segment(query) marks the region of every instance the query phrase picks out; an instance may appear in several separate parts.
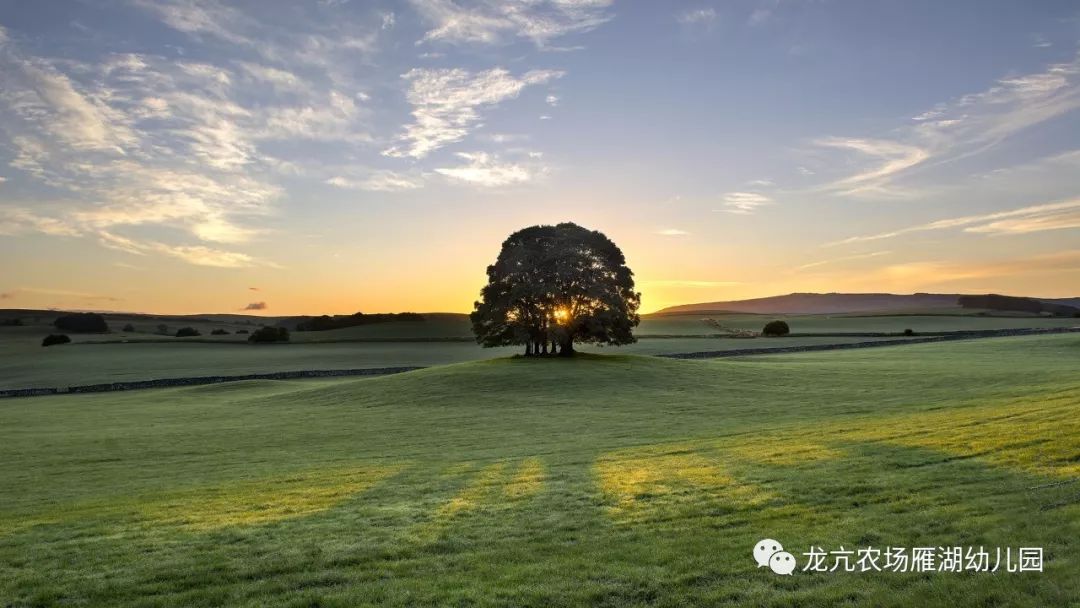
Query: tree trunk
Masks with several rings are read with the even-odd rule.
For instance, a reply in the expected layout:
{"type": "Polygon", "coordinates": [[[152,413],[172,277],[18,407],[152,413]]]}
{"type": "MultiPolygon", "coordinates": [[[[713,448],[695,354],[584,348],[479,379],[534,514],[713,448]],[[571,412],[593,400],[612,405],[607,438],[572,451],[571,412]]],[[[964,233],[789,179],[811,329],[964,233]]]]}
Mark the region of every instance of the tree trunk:
{"type": "Polygon", "coordinates": [[[565,340],[561,345],[561,349],[559,355],[563,357],[572,357],[575,353],[572,340],[565,340]]]}
{"type": "Polygon", "coordinates": [[[525,356],[530,356],[534,353],[532,353],[532,348],[533,344],[531,341],[527,341],[526,344],[526,349],[525,356]]]}
{"type": "Polygon", "coordinates": [[[557,340],[554,338],[552,338],[551,341],[550,351],[553,355],[557,353],[557,340]]]}
{"type": "Polygon", "coordinates": [[[540,349],[540,354],[545,355],[547,355],[548,351],[547,350],[547,344],[546,339],[539,344],[540,349]]]}

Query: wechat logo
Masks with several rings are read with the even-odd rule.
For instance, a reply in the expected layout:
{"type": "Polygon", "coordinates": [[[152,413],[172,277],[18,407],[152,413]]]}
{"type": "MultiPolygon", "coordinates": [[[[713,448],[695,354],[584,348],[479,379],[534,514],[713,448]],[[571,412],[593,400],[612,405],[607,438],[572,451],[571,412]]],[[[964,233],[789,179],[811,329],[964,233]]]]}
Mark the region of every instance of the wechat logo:
{"type": "Polygon", "coordinates": [[[775,573],[781,575],[791,575],[796,567],[796,562],[795,558],[791,553],[784,551],[783,546],[778,541],[771,539],[763,539],[756,544],[753,551],[753,556],[759,567],[768,567],[775,573]]]}

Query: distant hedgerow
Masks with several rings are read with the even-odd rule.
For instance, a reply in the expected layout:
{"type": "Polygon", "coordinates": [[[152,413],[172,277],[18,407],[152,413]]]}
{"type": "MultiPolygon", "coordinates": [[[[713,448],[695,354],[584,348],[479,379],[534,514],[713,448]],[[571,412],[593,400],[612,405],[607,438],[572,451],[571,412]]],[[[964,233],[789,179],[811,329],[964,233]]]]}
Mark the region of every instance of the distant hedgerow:
{"type": "Polygon", "coordinates": [[[224,329],[219,328],[211,331],[211,335],[228,335],[231,333],[230,332],[224,329]]]}
{"type": "Polygon", "coordinates": [[[197,329],[190,327],[184,327],[177,330],[175,337],[189,337],[200,336],[201,334],[197,329]]]}
{"type": "Polygon", "coordinates": [[[283,327],[274,327],[266,326],[257,330],[248,337],[248,341],[254,343],[261,343],[284,342],[289,341],[289,333],[287,329],[283,327]]]}

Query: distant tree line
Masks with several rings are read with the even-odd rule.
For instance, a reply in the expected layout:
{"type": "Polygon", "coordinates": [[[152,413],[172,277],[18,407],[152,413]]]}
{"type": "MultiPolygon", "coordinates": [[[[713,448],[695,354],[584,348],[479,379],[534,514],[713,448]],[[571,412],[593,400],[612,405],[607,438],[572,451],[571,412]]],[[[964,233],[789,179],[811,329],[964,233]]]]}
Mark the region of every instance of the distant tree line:
{"type": "Polygon", "coordinates": [[[65,315],[58,317],[54,320],[54,326],[58,329],[66,331],[85,333],[104,333],[110,330],[102,314],[86,312],[88,313],[74,313],[65,315]]]}
{"type": "Polygon", "coordinates": [[[290,338],[288,329],[284,327],[277,327],[263,326],[249,335],[248,341],[254,343],[288,342],[290,338]]]}
{"type": "Polygon", "coordinates": [[[963,308],[1023,312],[1035,314],[1049,314],[1068,317],[1080,315],[1080,308],[1061,304],[1050,303],[1030,298],[993,294],[985,295],[963,295],[958,298],[959,305],[963,308]]]}
{"type": "Polygon", "coordinates": [[[298,317],[295,326],[295,331],[321,331],[397,321],[414,322],[425,322],[423,315],[411,312],[395,313],[383,313],[367,314],[358,312],[351,315],[337,315],[333,316],[325,315],[314,317],[298,317]]]}

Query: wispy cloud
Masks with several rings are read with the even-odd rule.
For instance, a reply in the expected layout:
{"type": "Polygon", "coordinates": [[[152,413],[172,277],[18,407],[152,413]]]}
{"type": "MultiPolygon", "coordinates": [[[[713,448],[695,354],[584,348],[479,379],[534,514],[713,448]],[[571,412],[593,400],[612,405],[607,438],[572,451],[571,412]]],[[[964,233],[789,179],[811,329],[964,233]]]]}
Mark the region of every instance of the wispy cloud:
{"type": "Polygon", "coordinates": [[[1017,133],[1056,118],[1080,108],[1080,53],[1070,61],[1052,64],[1039,72],[1002,78],[986,90],[941,103],[913,117],[912,123],[895,129],[891,138],[839,137],[820,138],[814,143],[820,147],[856,152],[869,161],[855,173],[825,184],[820,188],[848,195],[873,193],[890,194],[903,193],[895,182],[918,168],[954,161],[985,152],[1017,133]]]}
{"type": "Polygon", "coordinates": [[[586,32],[596,28],[612,18],[608,9],[614,0],[531,0],[527,2],[506,2],[499,0],[480,0],[469,2],[455,2],[451,0],[412,0],[413,5],[424,20],[433,26],[423,36],[422,42],[500,44],[516,38],[530,40],[538,47],[547,48],[552,40],[572,34],[586,32]]]}
{"type": "Polygon", "coordinates": [[[681,24],[686,25],[708,25],[716,20],[717,14],[714,8],[710,7],[690,9],[681,11],[676,14],[676,21],[681,24]]]}
{"type": "Polygon", "coordinates": [[[53,236],[80,236],[81,232],[65,220],[41,215],[25,207],[0,207],[0,235],[12,236],[22,234],[36,232],[53,236]]]}
{"type": "Polygon", "coordinates": [[[846,194],[854,194],[871,190],[882,190],[891,176],[925,161],[931,155],[928,150],[915,146],[891,141],[848,138],[826,138],[815,142],[820,146],[852,150],[875,159],[879,159],[877,164],[858,173],[830,183],[827,188],[846,194]]]}
{"type": "Polygon", "coordinates": [[[679,229],[671,228],[663,229],[656,232],[657,235],[666,236],[672,236],[676,237],[681,236],[686,236],[690,234],[689,232],[679,229]]]}
{"type": "Polygon", "coordinates": [[[151,240],[139,240],[103,231],[97,234],[100,243],[108,248],[136,255],[146,255],[150,253],[157,253],[179,259],[194,265],[221,268],[238,268],[258,266],[266,266],[275,267],[275,264],[261,261],[247,254],[198,245],[174,245],[151,240]]]}
{"type": "Polygon", "coordinates": [[[1080,198],[1058,202],[1029,206],[1010,210],[951,218],[870,235],[851,237],[827,245],[831,246],[882,240],[913,233],[951,229],[961,229],[965,232],[987,234],[1018,234],[1080,227],[1080,198]]]}
{"type": "Polygon", "coordinates": [[[336,176],[326,180],[326,183],[340,188],[384,192],[394,192],[418,189],[424,187],[424,180],[422,175],[384,170],[371,173],[361,179],[357,179],[340,176],[336,176]]]}
{"type": "Polygon", "coordinates": [[[872,258],[890,254],[892,251],[877,251],[873,252],[865,253],[817,261],[797,266],[794,270],[806,270],[817,267],[850,261],[872,258]]]}
{"type": "Polygon", "coordinates": [[[240,310],[247,311],[251,311],[266,310],[268,307],[267,303],[263,301],[253,302],[246,305],[240,310]]]}
{"type": "Polygon", "coordinates": [[[487,153],[479,152],[467,153],[463,152],[456,155],[466,163],[459,166],[435,168],[436,172],[452,179],[484,187],[495,187],[527,182],[535,178],[542,170],[532,169],[521,164],[510,162],[503,162],[498,158],[487,153]]]}
{"type": "Polygon", "coordinates": [[[772,203],[772,199],[766,195],[756,192],[731,192],[724,195],[723,200],[723,207],[720,211],[736,214],[749,214],[753,212],[758,208],[772,203]]]}
{"type": "Polygon", "coordinates": [[[28,286],[14,288],[13,290],[0,294],[0,299],[15,299],[23,295],[56,297],[91,302],[118,302],[124,299],[108,295],[68,290],[51,288],[28,286]]]}
{"type": "Polygon", "coordinates": [[[412,107],[413,122],[405,127],[405,132],[400,138],[403,143],[385,150],[384,154],[391,157],[423,158],[438,148],[462,140],[480,119],[480,110],[517,97],[525,87],[545,83],[562,76],[563,72],[555,70],[533,70],[516,77],[503,68],[496,68],[473,74],[465,69],[437,69],[415,68],[402,76],[409,85],[407,99],[412,107]]]}
{"type": "MultiPolygon", "coordinates": [[[[209,247],[198,243],[245,243],[263,234],[259,220],[274,214],[284,191],[274,180],[279,173],[298,174],[306,160],[300,151],[294,159],[276,157],[289,150],[274,143],[312,141],[348,148],[371,145],[362,93],[348,94],[338,88],[354,86],[328,58],[348,51],[354,61],[370,51],[363,34],[379,28],[339,19],[285,25],[264,20],[272,14],[246,13],[229,4],[167,1],[135,3],[177,30],[224,47],[215,64],[146,54],[108,54],[93,62],[26,56],[11,40],[0,46],[0,117],[11,135],[12,167],[65,194],[52,206],[5,204],[0,211],[0,231],[7,233],[41,232],[45,234],[96,238],[103,245],[141,255],[162,254],[200,265],[234,267],[263,263],[246,254],[209,247]],[[129,228],[164,227],[171,237],[149,240],[135,236],[129,228]]],[[[404,183],[373,175],[367,185],[376,188],[404,187],[404,183]]]]}
{"type": "Polygon", "coordinates": [[[754,9],[750,14],[747,20],[747,23],[752,26],[762,25],[763,24],[770,20],[773,14],[773,10],[772,6],[762,6],[754,9]]]}

